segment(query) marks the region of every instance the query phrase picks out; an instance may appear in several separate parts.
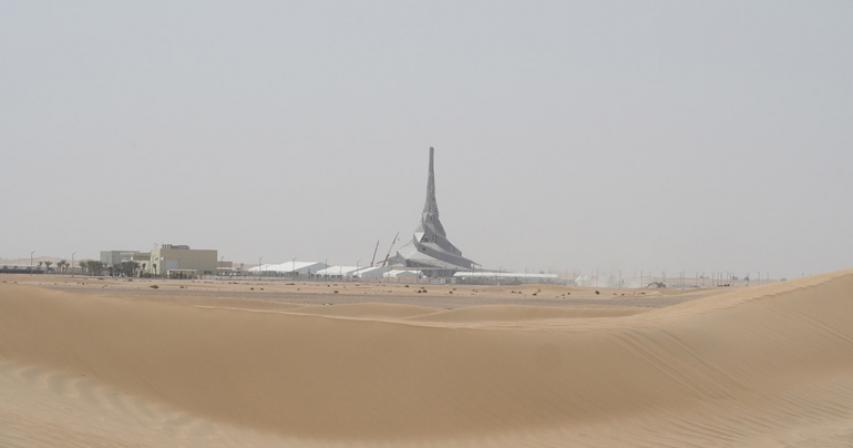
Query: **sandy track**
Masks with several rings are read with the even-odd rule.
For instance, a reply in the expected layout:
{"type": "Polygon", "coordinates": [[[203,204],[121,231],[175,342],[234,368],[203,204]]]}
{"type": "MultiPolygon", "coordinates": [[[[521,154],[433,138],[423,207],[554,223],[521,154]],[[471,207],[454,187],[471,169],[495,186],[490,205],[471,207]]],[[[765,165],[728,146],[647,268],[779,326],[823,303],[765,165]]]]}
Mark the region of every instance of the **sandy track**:
{"type": "Polygon", "coordinates": [[[841,273],[759,288],[746,288],[649,311],[495,306],[444,311],[406,305],[286,306],[197,298],[188,302],[121,299],[0,283],[0,391],[16,405],[0,405],[0,442],[10,446],[49,446],[32,432],[40,425],[59,425],[47,432],[69,433],[92,446],[111,442],[161,446],[169,440],[224,446],[240,441],[243,446],[264,446],[283,441],[308,445],[396,445],[599,446],[809,446],[850,446],[853,426],[853,273],[841,273]],[[162,431],[171,414],[194,424],[196,431],[162,431]],[[51,416],[70,406],[86,421],[61,423],[51,416]],[[85,424],[106,412],[103,427],[85,424]]]}

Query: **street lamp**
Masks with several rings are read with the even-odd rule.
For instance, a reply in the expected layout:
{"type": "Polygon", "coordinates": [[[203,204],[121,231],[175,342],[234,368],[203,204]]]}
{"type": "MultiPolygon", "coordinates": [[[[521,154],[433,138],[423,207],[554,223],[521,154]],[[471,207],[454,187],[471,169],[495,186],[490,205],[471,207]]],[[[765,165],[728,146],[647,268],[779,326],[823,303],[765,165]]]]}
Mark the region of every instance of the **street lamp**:
{"type": "Polygon", "coordinates": [[[71,255],[71,266],[72,278],[74,275],[74,261],[76,253],[76,251],[73,251],[71,255]]]}

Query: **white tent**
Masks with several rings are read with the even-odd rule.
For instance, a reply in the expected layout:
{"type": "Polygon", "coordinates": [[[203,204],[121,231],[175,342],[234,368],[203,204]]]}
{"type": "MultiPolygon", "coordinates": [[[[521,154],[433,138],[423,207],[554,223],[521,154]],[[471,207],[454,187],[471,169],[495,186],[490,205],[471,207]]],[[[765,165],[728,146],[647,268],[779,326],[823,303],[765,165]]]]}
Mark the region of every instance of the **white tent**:
{"type": "Polygon", "coordinates": [[[359,266],[336,265],[338,266],[329,266],[324,269],[320,270],[315,273],[317,276],[326,277],[351,277],[355,272],[359,270],[359,266]]]}
{"type": "Polygon", "coordinates": [[[302,261],[288,261],[283,263],[273,264],[264,264],[260,266],[256,266],[249,269],[249,272],[256,273],[295,274],[300,275],[307,275],[314,274],[327,267],[323,262],[302,261]]]}
{"type": "Polygon", "coordinates": [[[419,280],[423,275],[422,271],[418,270],[395,269],[384,273],[383,276],[384,279],[400,281],[404,281],[413,282],[419,280]]]}
{"type": "Polygon", "coordinates": [[[358,278],[368,280],[375,279],[382,279],[384,274],[392,268],[384,266],[369,266],[367,267],[363,267],[358,270],[351,275],[358,278]]]}

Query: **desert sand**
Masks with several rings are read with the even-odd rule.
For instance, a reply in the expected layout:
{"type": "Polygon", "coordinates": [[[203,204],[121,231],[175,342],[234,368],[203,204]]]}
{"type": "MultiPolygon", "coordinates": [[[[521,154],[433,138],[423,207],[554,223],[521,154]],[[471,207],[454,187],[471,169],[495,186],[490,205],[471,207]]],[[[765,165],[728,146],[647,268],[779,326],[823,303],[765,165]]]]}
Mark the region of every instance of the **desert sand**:
{"type": "Polygon", "coordinates": [[[853,441],[853,272],[847,271],[764,286],[684,292],[671,291],[591,290],[551,286],[495,287],[426,286],[427,293],[418,293],[419,286],[389,285],[117,281],[88,278],[0,276],[0,447],[251,446],[672,446],[850,446],[853,441]]]}

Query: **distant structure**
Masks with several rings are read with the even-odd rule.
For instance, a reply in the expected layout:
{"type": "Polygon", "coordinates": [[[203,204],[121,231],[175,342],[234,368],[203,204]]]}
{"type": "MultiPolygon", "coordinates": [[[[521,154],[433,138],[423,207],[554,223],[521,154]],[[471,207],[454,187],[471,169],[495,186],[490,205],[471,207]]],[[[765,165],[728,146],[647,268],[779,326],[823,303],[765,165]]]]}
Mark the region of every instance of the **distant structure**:
{"type": "Polygon", "coordinates": [[[411,268],[416,268],[429,277],[452,277],[455,272],[463,270],[472,271],[478,264],[471,260],[462,256],[462,252],[454,245],[447,238],[445,229],[440,221],[435,189],[434,168],[434,148],[429,147],[429,163],[426,199],[419,225],[416,229],[411,240],[398,250],[394,256],[389,259],[389,265],[411,268]]]}
{"type": "Polygon", "coordinates": [[[218,263],[216,250],[208,250],[192,249],[186,245],[179,245],[165,244],[151,251],[148,265],[143,266],[144,272],[148,275],[175,278],[192,278],[204,275],[217,274],[218,263]]]}
{"type": "Polygon", "coordinates": [[[248,272],[256,274],[272,276],[280,276],[293,278],[306,277],[310,277],[327,268],[327,264],[320,262],[306,261],[293,260],[274,264],[264,264],[249,268],[248,272]]]}
{"type": "Polygon", "coordinates": [[[316,275],[321,278],[329,278],[336,279],[353,278],[360,269],[360,266],[337,265],[333,265],[316,272],[316,275]]]}
{"type": "Polygon", "coordinates": [[[150,252],[146,252],[127,250],[108,250],[100,252],[100,262],[104,264],[105,267],[114,267],[128,261],[138,261],[142,257],[147,262],[150,256],[150,252]]]}
{"type": "Polygon", "coordinates": [[[557,274],[541,273],[498,272],[480,271],[473,272],[467,271],[462,271],[454,274],[453,279],[456,283],[484,285],[487,284],[507,284],[540,283],[559,283],[562,281],[557,274]]]}

